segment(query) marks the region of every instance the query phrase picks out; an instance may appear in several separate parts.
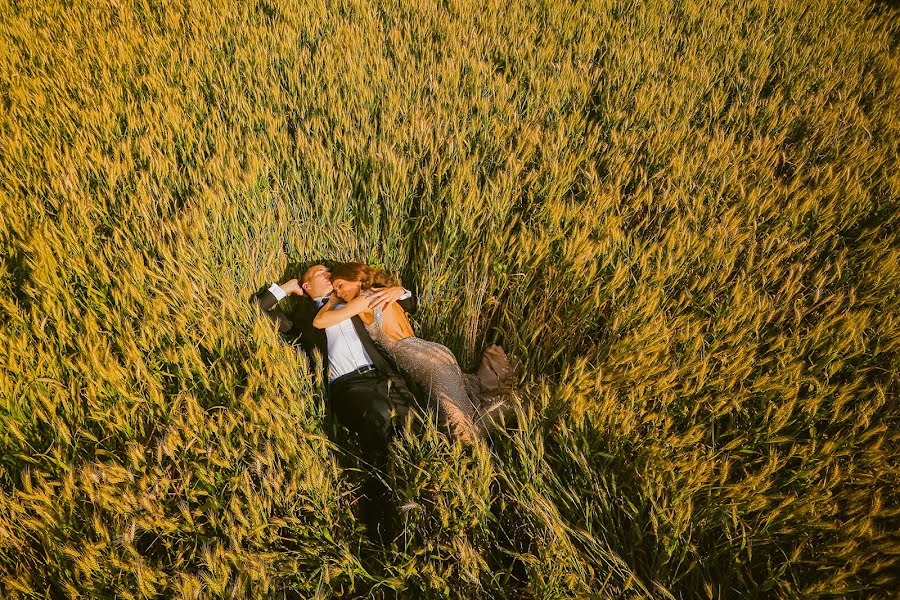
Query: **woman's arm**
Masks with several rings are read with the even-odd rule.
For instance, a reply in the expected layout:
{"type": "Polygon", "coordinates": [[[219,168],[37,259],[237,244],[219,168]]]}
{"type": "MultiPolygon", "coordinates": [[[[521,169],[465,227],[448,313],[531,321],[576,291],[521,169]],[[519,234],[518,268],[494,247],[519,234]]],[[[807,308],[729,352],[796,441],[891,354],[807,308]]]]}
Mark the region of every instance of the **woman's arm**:
{"type": "Polygon", "coordinates": [[[339,323],[347,319],[369,310],[368,303],[368,298],[364,296],[359,296],[338,309],[334,308],[338,301],[337,296],[332,296],[329,300],[319,311],[313,321],[313,326],[317,328],[322,329],[339,323]]]}

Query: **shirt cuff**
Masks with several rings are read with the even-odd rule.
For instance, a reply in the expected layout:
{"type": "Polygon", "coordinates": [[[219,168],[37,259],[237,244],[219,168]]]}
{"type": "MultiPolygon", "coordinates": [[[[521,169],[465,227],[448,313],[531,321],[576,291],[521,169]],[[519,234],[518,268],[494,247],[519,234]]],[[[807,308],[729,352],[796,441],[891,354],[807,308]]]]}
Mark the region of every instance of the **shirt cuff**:
{"type": "Polygon", "coordinates": [[[408,290],[404,290],[406,291],[397,299],[400,300],[404,300],[408,299],[412,297],[412,292],[408,290]]]}
{"type": "Polygon", "coordinates": [[[280,301],[288,295],[278,284],[274,283],[267,290],[272,293],[276,298],[276,302],[280,301]]]}

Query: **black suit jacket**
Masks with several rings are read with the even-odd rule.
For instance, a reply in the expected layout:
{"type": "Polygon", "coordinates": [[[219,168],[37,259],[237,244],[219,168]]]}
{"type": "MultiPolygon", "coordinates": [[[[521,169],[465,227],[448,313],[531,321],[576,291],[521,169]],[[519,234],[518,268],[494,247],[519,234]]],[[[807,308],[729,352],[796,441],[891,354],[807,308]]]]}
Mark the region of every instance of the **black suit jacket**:
{"type": "MultiPolygon", "coordinates": [[[[251,302],[255,304],[261,312],[278,324],[278,328],[287,341],[301,346],[307,356],[311,371],[315,368],[317,353],[322,361],[322,373],[323,381],[328,382],[328,364],[327,337],[324,329],[319,329],[313,326],[313,320],[319,310],[315,302],[305,295],[301,297],[294,297],[294,308],[286,313],[275,309],[279,302],[266,286],[251,297],[251,302]]],[[[390,375],[397,375],[397,369],[388,356],[373,342],[360,318],[354,315],[352,322],[364,348],[378,369],[390,375]]],[[[407,313],[414,314],[417,307],[415,296],[397,302],[407,313]]]]}

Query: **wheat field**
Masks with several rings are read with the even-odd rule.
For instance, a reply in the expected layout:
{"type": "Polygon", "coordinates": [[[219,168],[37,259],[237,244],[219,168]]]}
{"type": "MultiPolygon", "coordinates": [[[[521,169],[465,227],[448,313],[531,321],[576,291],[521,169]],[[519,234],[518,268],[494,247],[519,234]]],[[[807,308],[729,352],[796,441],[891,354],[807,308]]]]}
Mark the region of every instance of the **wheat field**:
{"type": "Polygon", "coordinates": [[[888,598],[900,590],[900,9],[893,2],[824,0],[515,2],[308,0],[73,2],[0,0],[0,596],[7,598],[888,598]],[[518,414],[488,447],[468,450],[450,442],[426,415],[395,441],[386,475],[405,527],[396,544],[381,547],[368,539],[355,511],[367,464],[341,436],[303,359],[247,301],[258,287],[297,275],[292,265],[320,258],[364,260],[396,273],[418,297],[417,333],[448,345],[467,369],[489,343],[499,342],[522,362],[515,379],[518,414]]]}

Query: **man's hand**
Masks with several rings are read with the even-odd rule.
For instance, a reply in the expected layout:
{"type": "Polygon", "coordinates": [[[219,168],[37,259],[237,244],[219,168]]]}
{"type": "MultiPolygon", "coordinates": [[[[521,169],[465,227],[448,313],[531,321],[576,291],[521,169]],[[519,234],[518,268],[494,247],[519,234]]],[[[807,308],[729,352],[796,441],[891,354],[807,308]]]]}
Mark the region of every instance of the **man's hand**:
{"type": "Polygon", "coordinates": [[[303,295],[303,291],[299,283],[298,279],[294,278],[280,285],[281,288],[288,294],[299,295],[303,295]]]}
{"type": "Polygon", "coordinates": [[[375,292],[368,296],[368,306],[372,309],[383,309],[395,302],[406,293],[406,289],[401,286],[392,286],[375,292]]]}

